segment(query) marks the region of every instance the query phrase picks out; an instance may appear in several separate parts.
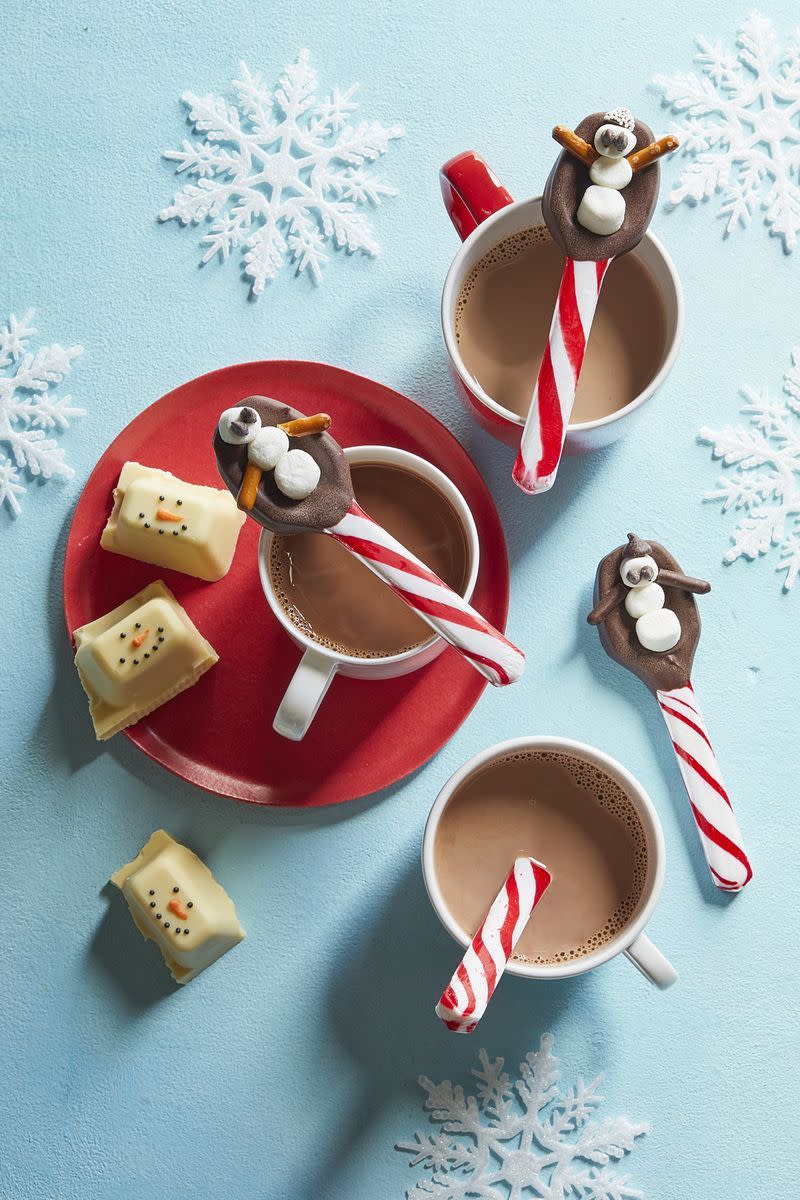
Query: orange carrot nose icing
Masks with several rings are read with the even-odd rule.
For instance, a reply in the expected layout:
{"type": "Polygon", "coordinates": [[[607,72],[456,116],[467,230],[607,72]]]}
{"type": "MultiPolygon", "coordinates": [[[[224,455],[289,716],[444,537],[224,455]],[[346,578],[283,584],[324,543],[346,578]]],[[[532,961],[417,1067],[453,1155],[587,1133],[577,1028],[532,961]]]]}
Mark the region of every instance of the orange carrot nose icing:
{"type": "Polygon", "coordinates": [[[148,627],[134,637],[131,641],[131,646],[135,649],[142,645],[150,636],[150,629],[148,627]]]}
{"type": "Polygon", "coordinates": [[[168,909],[175,914],[175,916],[183,920],[188,919],[189,913],[183,906],[180,900],[176,898],[172,898],[167,905],[168,909]]]}
{"type": "Polygon", "coordinates": [[[165,508],[158,508],[156,512],[156,518],[161,521],[172,522],[176,523],[181,521],[181,516],[165,508]]]}

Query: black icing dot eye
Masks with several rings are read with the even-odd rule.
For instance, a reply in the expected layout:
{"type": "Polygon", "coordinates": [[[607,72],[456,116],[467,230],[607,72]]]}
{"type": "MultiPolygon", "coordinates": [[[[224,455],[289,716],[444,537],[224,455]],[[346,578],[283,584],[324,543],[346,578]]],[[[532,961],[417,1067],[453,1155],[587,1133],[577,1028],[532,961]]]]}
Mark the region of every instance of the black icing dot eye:
{"type": "Polygon", "coordinates": [[[156,902],[155,901],[151,901],[150,903],[150,907],[153,908],[157,907],[156,906],[156,902]]]}
{"type": "Polygon", "coordinates": [[[159,636],[159,643],[163,643],[165,639],[164,638],[162,635],[160,638],[159,636]]]}
{"type": "Polygon", "coordinates": [[[186,928],[183,930],[184,936],[188,936],[190,931],[186,928]]]}
{"type": "Polygon", "coordinates": [[[144,525],[144,527],[149,529],[150,528],[150,524],[149,522],[145,522],[144,525]]]}
{"type": "Polygon", "coordinates": [[[180,498],[176,502],[178,506],[181,506],[183,502],[180,498]]]}
{"type": "Polygon", "coordinates": [[[152,650],[153,654],[154,653],[158,650],[158,645],[156,644],[157,645],[153,645],[152,650]]]}
{"type": "Polygon", "coordinates": [[[178,927],[176,927],[174,931],[175,935],[179,935],[181,933],[181,929],[178,927]]]}
{"type": "Polygon", "coordinates": [[[163,495],[159,495],[159,500],[160,502],[164,502],[165,498],[165,496],[163,495]]]}
{"type": "Polygon", "coordinates": [[[160,921],[162,918],[162,914],[157,912],[156,915],[156,919],[160,921]]]}
{"type": "Polygon", "coordinates": [[[149,659],[150,655],[149,652],[145,652],[144,657],[145,659],[149,659]]]}
{"type": "Polygon", "coordinates": [[[135,666],[136,665],[139,665],[140,660],[138,658],[134,658],[133,662],[135,666]]]}
{"type": "Polygon", "coordinates": [[[179,886],[175,885],[177,886],[173,886],[173,893],[178,893],[179,891],[179,886]]]}
{"type": "Polygon", "coordinates": [[[176,538],[179,534],[180,533],[176,530],[173,530],[173,536],[176,536],[176,538]]]}
{"type": "Polygon", "coordinates": [[[193,902],[189,901],[187,903],[187,907],[190,908],[194,907],[193,906],[193,902]]]}
{"type": "Polygon", "coordinates": [[[119,636],[120,636],[120,639],[124,639],[126,638],[126,634],[125,632],[121,632],[119,636]]]}
{"type": "Polygon", "coordinates": [[[158,627],[157,630],[158,633],[163,633],[164,631],[164,627],[158,627]]]}
{"type": "Polygon", "coordinates": [[[141,628],[141,624],[140,622],[136,622],[135,624],[135,628],[137,629],[141,628]]]}
{"type": "Polygon", "coordinates": [[[164,928],[166,929],[170,928],[170,923],[169,921],[165,921],[164,924],[164,928]]]}
{"type": "Polygon", "coordinates": [[[152,889],[150,890],[149,891],[149,895],[151,896],[155,895],[155,891],[152,889]]]}
{"type": "Polygon", "coordinates": [[[184,531],[186,531],[187,530],[187,526],[184,524],[181,525],[181,530],[184,531]]]}
{"type": "Polygon", "coordinates": [[[144,518],[145,514],[144,512],[140,512],[139,514],[139,518],[142,519],[144,518]]]}
{"type": "Polygon", "coordinates": [[[165,531],[163,530],[165,529],[160,528],[158,531],[159,535],[163,535],[165,531]]]}
{"type": "Polygon", "coordinates": [[[125,664],[126,660],[124,657],[120,657],[119,662],[121,664],[125,664]]]}

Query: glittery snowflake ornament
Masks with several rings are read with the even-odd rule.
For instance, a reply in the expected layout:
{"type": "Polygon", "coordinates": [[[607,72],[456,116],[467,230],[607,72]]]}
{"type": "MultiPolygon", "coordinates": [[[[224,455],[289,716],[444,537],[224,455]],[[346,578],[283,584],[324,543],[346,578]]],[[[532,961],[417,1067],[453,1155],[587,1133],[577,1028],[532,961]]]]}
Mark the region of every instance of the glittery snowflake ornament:
{"type": "Polygon", "coordinates": [[[800,570],[800,347],[792,352],[792,365],[784,377],[784,396],[776,400],[747,386],[741,392],[746,402],[740,411],[749,418],[749,425],[726,426],[717,431],[703,426],[698,440],[712,446],[712,456],[735,470],[721,478],[716,489],[705,494],[705,499],[722,502],[723,513],[735,508],[742,513],[731,537],[732,545],[722,559],[729,564],[743,557],[752,560],[777,548],[780,556],[776,570],[784,573],[784,590],[792,589],[800,570]]]}
{"type": "Polygon", "coordinates": [[[286,66],[274,91],[263,84],[259,73],[252,74],[245,63],[240,63],[241,78],[233,82],[235,105],[216,95],[199,96],[187,91],[182,98],[199,141],[184,140],[182,150],[167,151],[164,157],[177,163],[176,171],[193,177],[159,215],[161,221],[177,219],[182,225],[208,223],[203,264],[218,255],[224,260],[234,251],[243,251],[243,269],[254,294],[259,294],[287,262],[294,262],[298,274],[305,272],[318,284],[328,245],[374,256],[379,250],[362,205],[378,205],[384,196],[396,194],[367,168],[388,150],[391,141],[402,136],[403,130],[398,124],[387,128],[373,120],[350,124],[356,86],[317,99],[317,77],[310,64],[308,51],[302,50],[296,63],[286,66]]]}
{"type": "Polygon", "coordinates": [[[422,1076],[419,1082],[428,1095],[424,1106],[442,1132],[434,1135],[417,1131],[414,1143],[398,1144],[396,1148],[409,1155],[412,1166],[421,1166],[431,1174],[406,1193],[409,1200],[496,1200],[520,1200],[524,1197],[537,1197],[541,1200],[568,1200],[569,1196],[590,1200],[636,1200],[642,1196],[610,1164],[632,1150],[636,1139],[650,1128],[621,1117],[596,1120],[594,1112],[604,1098],[597,1093],[600,1078],[587,1085],[582,1081],[560,1093],[558,1060],[552,1055],[553,1035],[544,1034],[537,1051],[529,1052],[519,1066],[519,1079],[513,1083],[504,1069],[504,1059],[490,1060],[484,1050],[479,1052],[480,1067],[471,1071],[477,1081],[474,1097],[447,1080],[437,1084],[422,1076]]]}
{"type": "Polygon", "coordinates": [[[65,452],[49,434],[69,430],[71,420],[84,415],[83,409],[73,406],[70,395],[58,396],[53,389],[70,371],[72,362],[83,350],[77,345],[65,349],[55,344],[30,351],[27,344],[37,331],[32,324],[34,310],[29,310],[20,320],[12,314],[0,329],[0,508],[4,503],[15,517],[21,512],[20,498],[26,490],[22,482],[23,474],[48,479],[55,477],[70,478],[75,474],[65,460],[65,452]]]}
{"type": "Polygon", "coordinates": [[[693,203],[721,194],[720,216],[727,221],[726,233],[747,225],[759,209],[772,235],[781,238],[786,253],[796,249],[800,222],[800,42],[797,35],[781,50],[772,21],[755,12],[738,29],[735,52],[697,36],[695,60],[703,72],[655,76],[654,83],[663,93],[665,105],[686,118],[673,129],[680,139],[682,153],[689,158],[669,196],[672,203],[693,203]]]}

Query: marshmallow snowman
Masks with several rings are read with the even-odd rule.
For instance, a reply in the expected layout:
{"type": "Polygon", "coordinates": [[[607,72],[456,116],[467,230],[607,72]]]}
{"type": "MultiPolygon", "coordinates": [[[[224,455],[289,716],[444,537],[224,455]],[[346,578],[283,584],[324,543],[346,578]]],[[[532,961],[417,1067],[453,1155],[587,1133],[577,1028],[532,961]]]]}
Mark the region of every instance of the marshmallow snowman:
{"type": "Polygon", "coordinates": [[[237,406],[224,411],[219,419],[218,429],[221,439],[228,444],[247,446],[248,460],[263,471],[273,470],[275,483],[279,490],[291,500],[303,500],[317,488],[320,478],[320,468],[312,456],[300,449],[290,449],[290,441],[284,430],[279,427],[262,426],[261,419],[255,409],[247,406],[237,406]]]}
{"type": "Polygon", "coordinates": [[[625,597],[625,609],[635,622],[635,630],[638,641],[646,649],[656,653],[663,653],[674,648],[681,636],[681,626],[677,615],[665,606],[665,591],[656,581],[658,574],[658,565],[653,557],[648,554],[623,559],[620,565],[620,574],[623,584],[629,589],[625,597]]]}
{"type": "Polygon", "coordinates": [[[626,108],[619,108],[605,114],[605,123],[598,129],[594,139],[594,147],[599,156],[591,165],[589,171],[591,184],[586,190],[577,211],[577,222],[586,229],[601,236],[607,236],[618,231],[624,222],[626,205],[622,192],[632,178],[632,168],[626,157],[636,146],[633,114],[626,108]]]}

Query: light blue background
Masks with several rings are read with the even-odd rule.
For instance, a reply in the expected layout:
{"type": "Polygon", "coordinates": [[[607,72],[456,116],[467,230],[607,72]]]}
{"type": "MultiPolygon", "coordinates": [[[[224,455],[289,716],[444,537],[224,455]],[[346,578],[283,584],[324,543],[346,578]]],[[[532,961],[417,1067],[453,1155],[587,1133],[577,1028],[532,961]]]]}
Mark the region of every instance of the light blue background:
{"type": "MultiPolygon", "coordinates": [[[[275,5],[234,0],[122,5],[6,0],[0,80],[0,314],[35,306],[42,340],[84,343],[69,389],[89,413],[62,441],[78,474],[72,483],[30,488],[17,523],[0,516],[3,669],[0,1062],[0,1194],[4,1200],[390,1200],[419,1176],[392,1147],[424,1125],[417,1073],[466,1083],[479,1045],[514,1062],[551,1028],[567,1081],[604,1072],[607,1108],[654,1124],[626,1166],[650,1200],[732,1200],[792,1193],[797,1075],[797,704],[799,591],[786,597],[769,563],[721,566],[729,519],[699,498],[717,477],[707,448],[695,444],[697,427],[735,421],[742,382],[778,391],[798,329],[799,256],[787,257],[759,224],[725,242],[713,206],[658,213],[654,225],[678,264],[687,297],[686,343],[671,377],[634,436],[605,454],[564,464],[556,491],[532,503],[511,486],[509,453],[481,436],[460,410],[447,375],[438,326],[439,289],[457,240],[439,203],[437,165],[469,145],[482,150],[515,196],[537,192],[555,154],[548,128],[607,104],[628,103],[659,131],[668,123],[647,83],[653,73],[689,69],[695,30],[729,43],[746,8],[724,3],[591,3],[562,16],[552,4],[382,2],[357,7],[340,0],[275,5]],[[268,356],[319,358],[375,377],[423,402],[456,432],[492,484],[507,531],[513,576],[510,634],[530,651],[527,677],[509,693],[488,692],[453,741],[411,780],[369,800],[323,812],[274,812],[239,806],[186,787],[119,740],[97,748],[74,673],[60,606],[62,556],[73,505],[98,455],[135,413],[180,382],[228,363],[268,356]],[[452,1039],[436,1023],[431,1007],[457,955],[427,905],[417,863],[423,823],[436,791],[465,758],[495,740],[532,731],[580,737],[622,759],[651,791],[664,823],[670,864],[652,933],[682,973],[672,992],[657,994],[621,959],[579,982],[539,986],[508,978],[475,1039],[452,1039]],[[323,89],[360,81],[361,115],[408,127],[380,168],[400,193],[374,215],[380,258],[333,256],[320,289],[286,272],[253,304],[233,262],[198,269],[200,232],[155,222],[177,183],[160,153],[186,136],[181,91],[224,91],[242,56],[269,80],[306,45],[323,89]],[[660,717],[643,687],[608,663],[584,621],[596,561],[632,527],[665,540],[689,571],[712,579],[695,679],[756,870],[752,888],[729,904],[712,894],[660,717]],[[184,991],[174,991],[153,947],[143,943],[103,881],[161,824],[202,854],[234,896],[249,937],[229,958],[184,991]]],[[[791,33],[792,7],[772,5],[781,37],[791,33]]]]}

